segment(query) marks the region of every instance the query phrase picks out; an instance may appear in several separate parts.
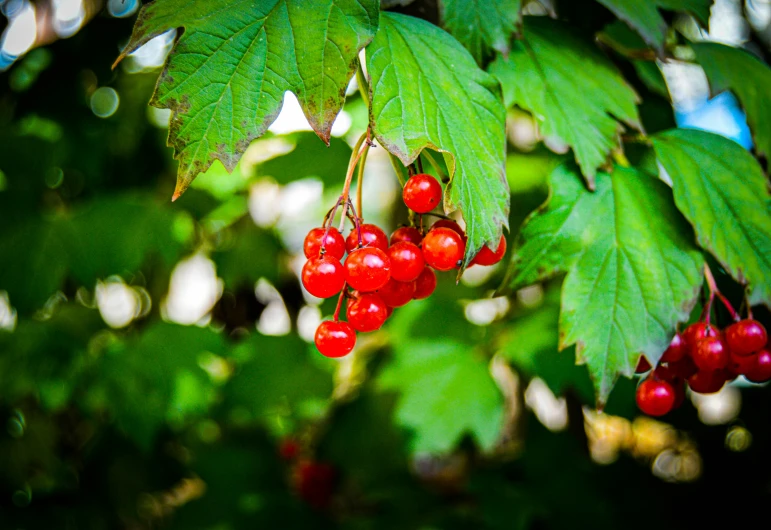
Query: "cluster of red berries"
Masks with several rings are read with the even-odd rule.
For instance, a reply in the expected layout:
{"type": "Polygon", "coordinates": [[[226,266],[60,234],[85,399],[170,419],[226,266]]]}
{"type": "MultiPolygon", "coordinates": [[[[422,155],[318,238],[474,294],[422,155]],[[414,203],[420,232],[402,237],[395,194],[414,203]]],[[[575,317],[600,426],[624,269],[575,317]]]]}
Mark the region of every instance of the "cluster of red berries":
{"type": "MultiPolygon", "coordinates": [[[[337,229],[327,226],[312,229],[304,240],[304,253],[307,259],[302,271],[302,283],[309,293],[320,298],[327,298],[342,293],[334,319],[322,322],[317,329],[314,343],[323,355],[336,358],[347,355],[355,346],[357,332],[370,332],[380,328],[396,306],[402,306],[415,299],[424,299],[432,294],[436,286],[435,270],[446,271],[460,267],[466,248],[466,237],[460,226],[452,220],[440,219],[425,233],[421,229],[411,226],[399,228],[388,238],[383,230],[372,224],[362,224],[354,217],[355,227],[345,240],[337,229]],[[347,322],[338,320],[338,316],[343,297],[349,298],[346,312],[347,322]]],[[[428,213],[441,203],[442,189],[436,179],[426,174],[417,174],[409,178],[403,189],[403,199],[409,209],[419,214],[428,213]]],[[[506,250],[506,243],[503,236],[495,252],[484,246],[471,264],[491,265],[501,260],[506,250]]]]}
{"type": "MultiPolygon", "coordinates": [[[[688,326],[682,334],[676,334],[670,345],[663,354],[657,366],[638,386],[636,394],[637,404],[641,411],[652,416],[661,416],[680,406],[685,399],[685,384],[694,392],[705,394],[718,392],[724,384],[742,375],[749,381],[759,383],[771,380],[771,354],[767,342],[767,332],[761,323],[752,319],[744,319],[730,325],[724,330],[720,330],[706,322],[701,321],[688,326]]],[[[652,365],[642,356],[635,372],[642,373],[650,371],[652,365]]]]}

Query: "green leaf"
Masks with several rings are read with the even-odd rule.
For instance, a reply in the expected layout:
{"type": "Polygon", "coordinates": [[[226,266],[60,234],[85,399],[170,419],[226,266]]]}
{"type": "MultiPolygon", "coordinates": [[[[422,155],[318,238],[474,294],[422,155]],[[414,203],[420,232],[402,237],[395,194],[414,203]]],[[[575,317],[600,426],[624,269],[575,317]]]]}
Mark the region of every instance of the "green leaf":
{"type": "Polygon", "coordinates": [[[197,174],[207,169],[216,158],[231,171],[250,142],[263,134],[279,114],[285,91],[295,92],[309,122],[321,139],[328,143],[332,125],[343,104],[347,85],[354,71],[358,52],[372,40],[378,26],[379,4],[376,0],[322,0],[311,2],[296,0],[164,0],[147,4],[140,13],[129,44],[121,55],[121,59],[153,38],[169,30],[184,28],[184,32],[175,45],[160,78],[151,102],[155,107],[172,109],[168,143],[175,148],[175,158],[180,160],[175,198],[183,193],[197,174]]]}
{"type": "Polygon", "coordinates": [[[381,388],[398,391],[400,395],[396,411],[396,420],[400,425],[413,431],[415,436],[409,441],[413,453],[448,453],[466,433],[470,434],[483,449],[491,449],[499,437],[503,419],[503,398],[489,372],[488,364],[467,346],[441,339],[429,341],[410,340],[398,345],[395,356],[380,375],[378,381],[381,388]]]}
{"type": "Polygon", "coordinates": [[[444,208],[446,213],[460,208],[466,223],[468,240],[464,265],[486,244],[496,248],[502,234],[503,227],[507,227],[510,197],[505,174],[505,111],[500,101],[500,89],[495,78],[480,70],[468,52],[446,32],[425,21],[401,14],[383,13],[379,32],[367,50],[367,64],[370,77],[371,121],[373,130],[379,142],[406,165],[412,163],[425,147],[443,152],[452,179],[445,192],[444,208]]]}
{"type": "Polygon", "coordinates": [[[696,300],[702,281],[703,257],[693,243],[693,232],[674,205],[669,188],[663,183],[631,169],[616,168],[613,174],[599,173],[596,192],[590,193],[584,188],[576,171],[563,165],[551,175],[552,195],[547,203],[525,223],[514,251],[506,285],[515,289],[560,273],[567,273],[563,286],[560,320],[560,350],[575,344],[578,363],[588,365],[599,403],[604,404],[618,375],[632,376],[640,353],[656,363],[671,339],[676,324],[686,320],[696,300]]]}
{"type": "Polygon", "coordinates": [[[442,24],[472,55],[477,62],[481,64],[491,48],[505,55],[508,53],[510,39],[515,30],[521,4],[521,0],[441,0],[439,4],[442,24]]]}
{"type": "Polygon", "coordinates": [[[641,128],[636,106],[637,96],[610,61],[593,46],[574,36],[566,26],[544,17],[524,17],[523,39],[515,43],[508,58],[498,57],[490,67],[490,71],[500,79],[504,93],[504,100],[507,106],[515,104],[533,113],[544,135],[557,137],[571,147],[590,188],[594,188],[596,169],[605,162],[610,151],[618,145],[618,136],[622,128],[619,120],[637,129],[641,128]]]}
{"type": "Polygon", "coordinates": [[[667,25],[658,9],[666,9],[672,11],[683,11],[692,14],[704,26],[708,25],[712,0],[648,0],[644,1],[634,0],[598,0],[631,27],[640,33],[644,40],[659,50],[663,48],[666,36],[667,25]]]}
{"type": "Polygon", "coordinates": [[[653,137],[654,147],[659,161],[666,170],[673,183],[675,203],[695,228],[699,244],[711,252],[736,280],[748,285],[749,302],[753,304],[764,303],[771,308],[771,198],[768,191],[768,183],[759,164],[750,154],[733,141],[714,134],[695,130],[678,129],[664,132],[653,137]]]}
{"type": "Polygon", "coordinates": [[[747,120],[754,136],[757,152],[762,155],[771,156],[771,122],[768,118],[771,114],[771,68],[755,56],[744,50],[716,43],[696,43],[692,45],[698,62],[704,68],[714,94],[728,89],[736,94],[747,115],[747,120]]]}

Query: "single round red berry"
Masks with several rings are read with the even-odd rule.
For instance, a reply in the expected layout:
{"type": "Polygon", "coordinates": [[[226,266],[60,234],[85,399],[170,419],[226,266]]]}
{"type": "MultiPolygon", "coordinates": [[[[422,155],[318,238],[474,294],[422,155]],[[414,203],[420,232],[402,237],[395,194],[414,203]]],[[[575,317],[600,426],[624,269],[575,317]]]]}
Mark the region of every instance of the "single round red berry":
{"type": "Polygon", "coordinates": [[[661,416],[671,411],[674,405],[675,399],[675,390],[669,382],[651,379],[645,379],[638,387],[636,393],[636,402],[641,411],[650,416],[661,416]]]}
{"type": "Polygon", "coordinates": [[[639,359],[635,372],[637,374],[641,374],[650,371],[652,367],[648,360],[642,355],[639,359]]]}
{"type": "Polygon", "coordinates": [[[709,325],[704,322],[697,322],[687,327],[682,334],[682,338],[688,354],[690,354],[693,347],[701,339],[717,335],[717,329],[713,326],[709,325]]]}
{"type": "Polygon", "coordinates": [[[430,296],[435,290],[437,283],[436,275],[430,267],[424,267],[423,270],[415,281],[415,292],[413,296],[414,299],[424,299],[430,296]]]}
{"type": "Polygon", "coordinates": [[[345,255],[346,248],[344,239],[337,229],[333,227],[328,228],[328,234],[326,228],[319,227],[311,230],[307,235],[304,241],[304,255],[309,259],[319,257],[323,246],[325,254],[333,257],[339,260],[345,255]],[[327,234],[325,239],[325,233],[327,234]]]}
{"type": "Polygon", "coordinates": [[[416,280],[425,267],[425,261],[421,249],[414,244],[409,242],[399,242],[389,247],[387,254],[391,264],[391,277],[396,280],[404,282],[408,282],[416,280]]]}
{"type": "Polygon", "coordinates": [[[343,357],[352,351],[356,341],[356,333],[350,324],[346,322],[334,321],[324,321],[318,327],[315,334],[315,344],[320,353],[326,357],[335,358],[343,357]]]}
{"type": "Polygon", "coordinates": [[[411,210],[417,213],[425,213],[429,212],[439,205],[442,197],[442,188],[438,181],[430,175],[426,174],[418,174],[409,178],[403,189],[403,199],[407,207],[411,210]]]}
{"type": "Polygon", "coordinates": [[[405,226],[397,229],[392,233],[389,241],[391,245],[404,241],[412,243],[419,246],[423,238],[422,232],[414,227],[405,226]]]}
{"type": "Polygon", "coordinates": [[[675,398],[673,406],[673,410],[679,408],[683,403],[686,397],[685,384],[684,380],[678,380],[670,382],[675,392],[675,398]]]}
{"type": "Polygon", "coordinates": [[[751,372],[754,368],[757,361],[757,354],[749,355],[750,356],[737,355],[731,351],[730,354],[730,358],[728,368],[731,372],[737,375],[745,375],[751,372]]]}
{"type": "Polygon", "coordinates": [[[669,370],[677,377],[681,379],[687,379],[696,373],[698,369],[690,356],[685,356],[679,361],[667,363],[669,370]]]}
{"type": "Polygon", "coordinates": [[[348,322],[356,331],[363,332],[370,332],[379,329],[383,324],[387,317],[387,306],[379,296],[375,294],[362,294],[356,299],[350,300],[347,307],[347,318],[348,322]]]}
{"type": "Polygon", "coordinates": [[[416,282],[402,282],[391,279],[382,288],[378,290],[378,294],[385,304],[391,307],[399,307],[404,305],[413,299],[416,288],[416,282]]]}
{"type": "Polygon", "coordinates": [[[681,335],[676,333],[670,344],[662,355],[660,362],[675,362],[679,361],[687,355],[687,351],[685,343],[681,335]]]}
{"type": "Polygon", "coordinates": [[[698,371],[687,379],[688,385],[692,391],[703,394],[716,393],[723,387],[727,379],[726,373],[722,370],[717,370],[715,371],[698,371]]]}
{"type": "Polygon", "coordinates": [[[459,234],[465,243],[466,240],[466,234],[457,222],[453,220],[449,219],[440,219],[434,223],[431,227],[431,229],[448,228],[454,231],[459,234]]]}
{"type": "MultiPolygon", "coordinates": [[[[386,253],[388,246],[388,238],[383,230],[372,224],[360,224],[361,236],[361,246],[367,248],[375,247],[386,253]]],[[[359,236],[358,231],[355,227],[347,237],[345,242],[347,251],[352,252],[359,247],[359,236]]]]}
{"type": "Polygon", "coordinates": [[[345,279],[353,288],[363,292],[371,292],[379,289],[388,282],[390,275],[390,261],[386,254],[378,248],[372,247],[367,247],[355,250],[349,254],[345,261],[345,279]]]}
{"type": "Polygon", "coordinates": [[[425,262],[436,270],[447,271],[457,267],[462,259],[465,252],[465,244],[460,235],[448,228],[437,228],[428,232],[422,243],[422,249],[425,262]]]}
{"type": "Polygon", "coordinates": [[[473,265],[478,265],[489,266],[498,263],[503,257],[506,251],[506,247],[507,245],[505,237],[502,235],[499,241],[498,248],[493,252],[486,244],[474,258],[471,263],[473,265]]]}
{"type": "Polygon", "coordinates": [[[757,352],[756,361],[749,373],[744,374],[748,380],[757,383],[762,383],[771,380],[771,350],[764,348],[757,352]]]}
{"type": "Polygon", "coordinates": [[[338,293],[342,290],[345,283],[345,273],[340,261],[329,255],[325,255],[317,258],[309,259],[305,264],[302,270],[302,282],[307,291],[312,295],[321,298],[328,298],[338,293]]]}
{"type": "Polygon", "coordinates": [[[745,319],[730,325],[726,330],[726,340],[731,351],[735,354],[740,356],[753,354],[765,346],[768,338],[766,330],[760,322],[750,319],[745,319]]]}
{"type": "Polygon", "coordinates": [[[728,365],[729,359],[729,351],[724,341],[720,335],[713,337],[708,337],[698,341],[691,350],[691,356],[698,369],[706,371],[712,371],[724,368],[728,365]]]}

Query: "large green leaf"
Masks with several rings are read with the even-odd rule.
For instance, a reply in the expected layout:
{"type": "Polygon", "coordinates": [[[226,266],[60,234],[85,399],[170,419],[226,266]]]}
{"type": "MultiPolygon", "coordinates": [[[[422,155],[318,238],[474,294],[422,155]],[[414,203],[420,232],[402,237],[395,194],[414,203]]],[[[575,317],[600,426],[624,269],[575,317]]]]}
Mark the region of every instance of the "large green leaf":
{"type": "Polygon", "coordinates": [[[768,183],[758,162],[736,143],[723,137],[703,131],[680,129],[667,131],[653,137],[656,155],[672,180],[676,204],[695,229],[700,245],[711,252],[737,281],[748,284],[750,304],[764,303],[771,308],[771,198],[768,191],[768,183]]]}
{"type": "Polygon", "coordinates": [[[445,193],[445,212],[461,208],[466,225],[468,238],[465,265],[487,243],[496,247],[502,234],[502,228],[508,226],[509,194],[505,173],[505,111],[500,101],[500,91],[497,81],[479,68],[466,50],[446,32],[425,21],[404,15],[383,13],[380,29],[367,51],[367,64],[371,82],[371,123],[377,140],[406,165],[413,162],[425,147],[443,152],[452,180],[445,193]]]}
{"type": "Polygon", "coordinates": [[[470,434],[483,449],[491,449],[498,438],[503,422],[503,397],[489,373],[488,365],[473,349],[458,343],[440,339],[429,341],[409,340],[397,345],[395,356],[380,375],[379,383],[382,388],[399,391],[400,395],[396,410],[396,419],[399,424],[413,431],[414,435],[410,442],[412,451],[416,453],[444,453],[450,451],[464,434],[470,434]]]}
{"type": "Polygon", "coordinates": [[[523,39],[515,43],[508,58],[498,57],[489,70],[501,80],[506,106],[517,105],[532,112],[539,124],[542,135],[557,137],[571,147],[589,186],[593,189],[596,169],[604,163],[609,152],[618,145],[618,136],[622,128],[618,120],[636,128],[641,128],[636,106],[637,96],[610,61],[593,46],[574,36],[566,26],[544,17],[524,17],[523,39]]]}
{"type": "Polygon", "coordinates": [[[563,286],[560,319],[560,350],[575,344],[578,363],[588,365],[599,403],[605,402],[618,375],[632,375],[641,353],[655,363],[671,340],[676,324],[687,319],[701,286],[703,258],[693,242],[693,231],[675,207],[668,187],[659,181],[630,169],[616,168],[613,174],[599,173],[596,192],[587,192],[575,170],[562,166],[551,175],[552,194],[548,202],[524,224],[505,284],[515,289],[559,273],[567,273],[563,286]]]}
{"type": "Polygon", "coordinates": [[[121,57],[132,52],[155,36],[176,28],[184,28],[184,32],[177,42],[160,77],[151,105],[172,110],[168,142],[175,148],[175,157],[180,160],[175,197],[184,191],[197,174],[207,169],[216,158],[227,168],[233,169],[250,141],[262,135],[279,114],[285,91],[295,92],[311,126],[324,141],[328,142],[333,121],[342,107],[348,82],[354,71],[358,52],[372,40],[377,28],[380,3],[375,0],[320,0],[312,2],[297,0],[163,0],[148,4],[141,11],[131,39],[121,57]]]}
{"type": "Polygon", "coordinates": [[[491,48],[505,55],[509,50],[509,42],[518,21],[521,4],[521,0],[441,0],[439,4],[442,22],[447,31],[466,47],[480,65],[491,48]]]}
{"type": "Polygon", "coordinates": [[[638,32],[650,44],[660,50],[663,48],[667,29],[667,25],[658,9],[665,9],[673,11],[682,11],[692,13],[702,25],[706,26],[709,21],[711,0],[598,0],[638,32]]]}
{"type": "Polygon", "coordinates": [[[771,68],[752,54],[743,50],[716,43],[693,43],[698,62],[704,68],[714,93],[730,90],[736,94],[746,113],[748,123],[753,133],[758,153],[771,156],[771,122],[768,118],[771,114],[771,68]]]}

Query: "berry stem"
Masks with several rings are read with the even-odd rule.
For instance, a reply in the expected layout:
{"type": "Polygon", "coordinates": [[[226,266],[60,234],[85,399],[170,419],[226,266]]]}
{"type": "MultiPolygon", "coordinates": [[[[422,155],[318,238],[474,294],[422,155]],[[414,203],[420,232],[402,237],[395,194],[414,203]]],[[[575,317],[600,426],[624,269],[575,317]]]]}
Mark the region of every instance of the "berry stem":
{"type": "Polygon", "coordinates": [[[420,156],[418,156],[417,160],[416,160],[419,173],[422,174],[424,174],[422,161],[420,156]]]}
{"type": "Polygon", "coordinates": [[[345,217],[345,213],[350,204],[349,198],[350,192],[350,188],[354,171],[363,153],[367,151],[372,144],[370,138],[370,130],[368,126],[366,131],[361,136],[354,147],[353,152],[347,171],[344,185],[341,197],[344,208],[344,215],[342,216],[339,230],[342,232],[344,228],[345,217]]]}
{"type": "Polygon", "coordinates": [[[739,316],[730,303],[719,290],[716,284],[716,282],[710,268],[706,262],[704,268],[704,272],[707,284],[710,291],[710,301],[715,296],[717,296],[729,312],[734,321],[738,321],[740,320],[739,316]]]}
{"type": "Polygon", "coordinates": [[[362,155],[359,165],[357,180],[356,208],[360,220],[363,221],[363,211],[362,200],[363,186],[364,170],[368,153],[368,150],[365,150],[362,155]]]}
{"type": "Polygon", "coordinates": [[[450,180],[436,160],[426,148],[421,153],[422,156],[425,156],[429,163],[433,168],[439,177],[442,182],[446,184],[450,180]]]}
{"type": "Polygon", "coordinates": [[[443,219],[447,220],[454,221],[454,219],[446,215],[432,212],[426,212],[426,213],[422,215],[429,215],[437,217],[443,219]]]}
{"type": "Polygon", "coordinates": [[[336,322],[340,321],[339,320],[339,316],[344,298],[346,297],[347,288],[347,284],[344,284],[343,288],[340,293],[334,314],[332,319],[336,322]]]}

